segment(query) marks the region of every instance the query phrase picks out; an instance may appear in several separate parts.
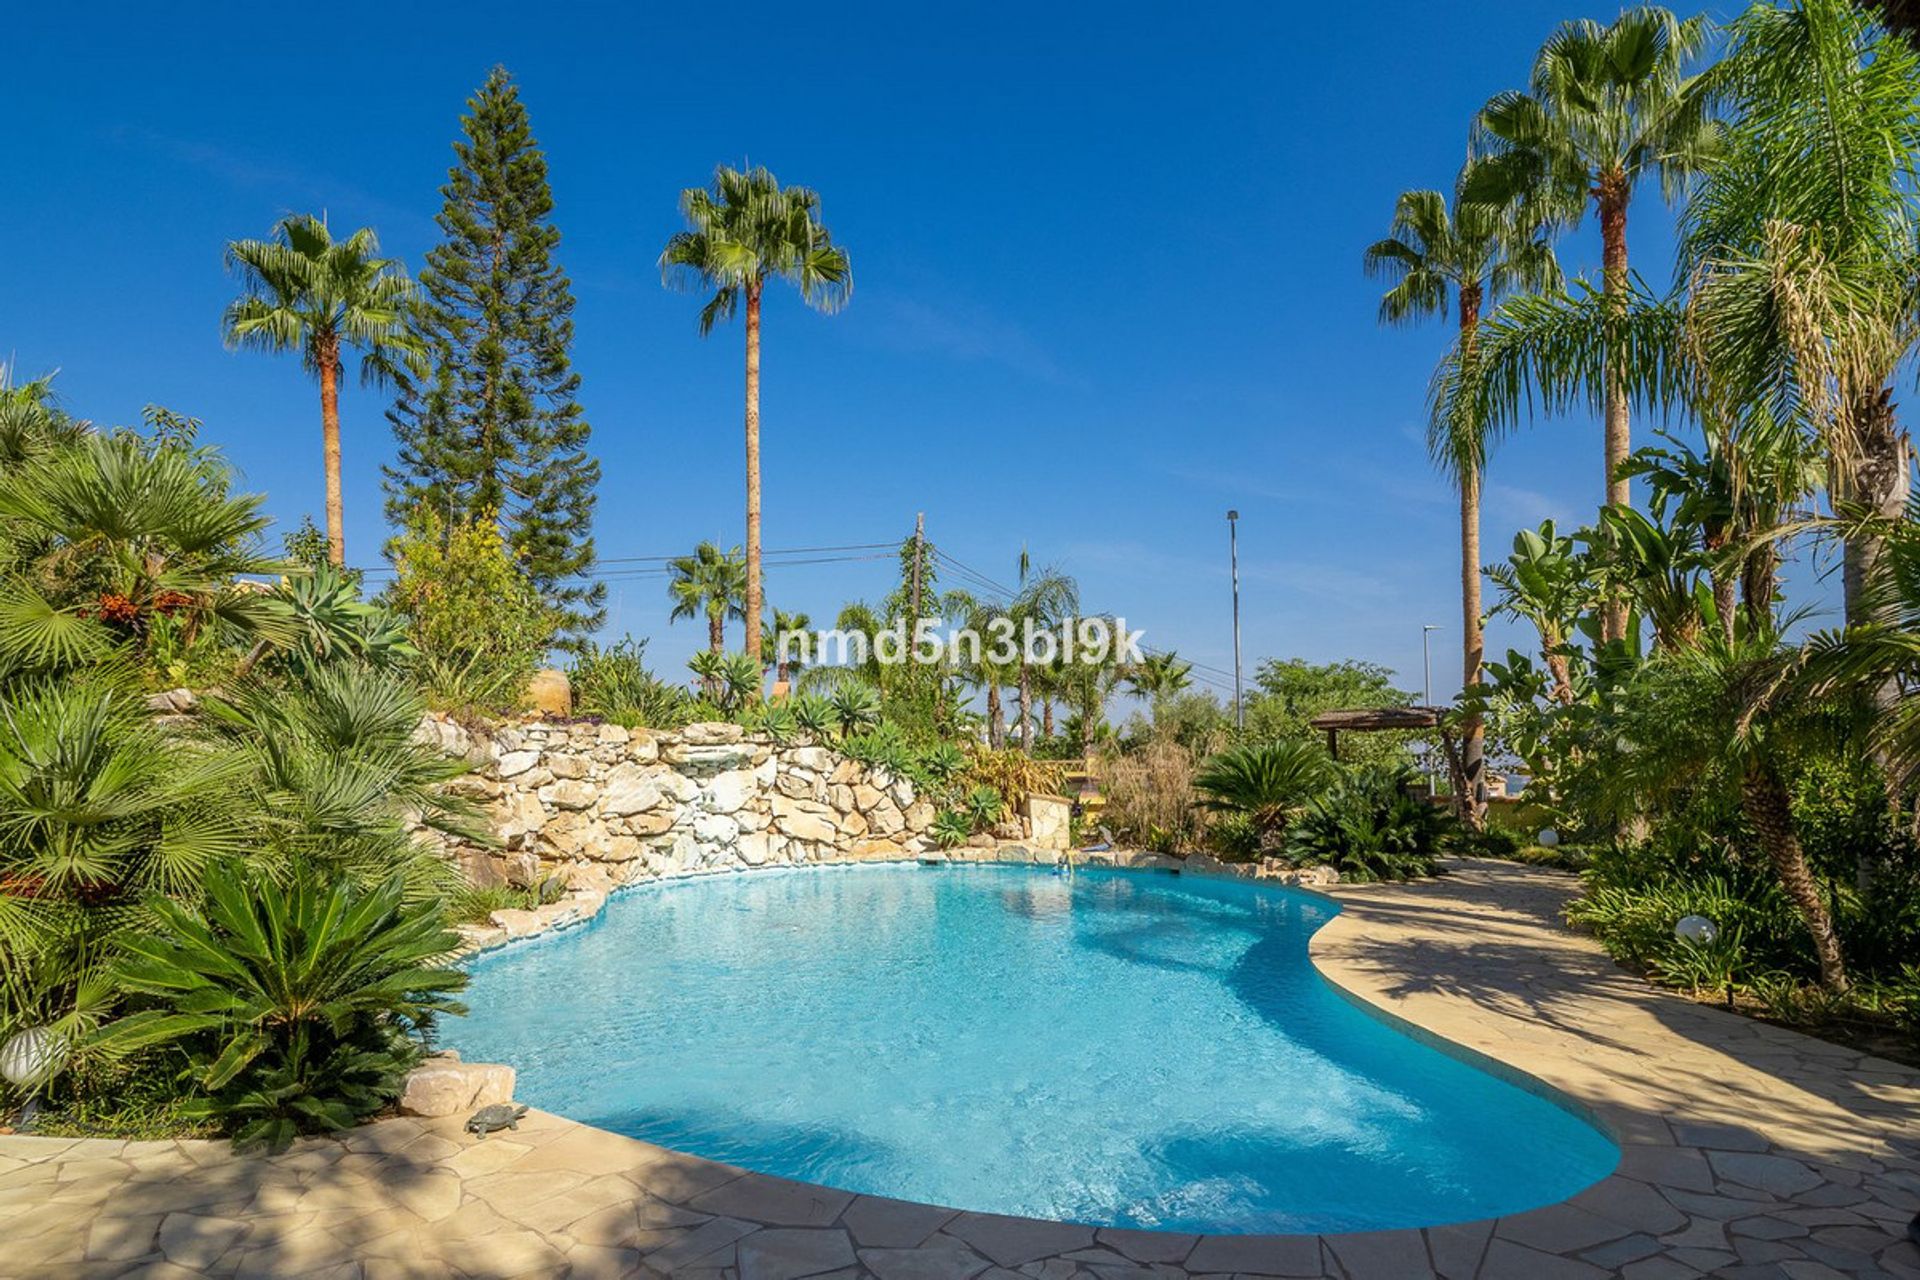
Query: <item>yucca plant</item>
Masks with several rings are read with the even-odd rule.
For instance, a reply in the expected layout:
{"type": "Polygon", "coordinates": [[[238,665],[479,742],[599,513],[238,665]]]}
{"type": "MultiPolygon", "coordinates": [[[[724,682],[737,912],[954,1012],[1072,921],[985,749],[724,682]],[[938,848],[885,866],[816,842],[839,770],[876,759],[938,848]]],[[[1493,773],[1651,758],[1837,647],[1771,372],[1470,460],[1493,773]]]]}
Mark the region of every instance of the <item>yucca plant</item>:
{"type": "Polygon", "coordinates": [[[1332,784],[1335,774],[1333,762],[1324,750],[1312,742],[1293,740],[1236,747],[1211,758],[1194,777],[1194,788],[1201,793],[1200,806],[1216,812],[1245,814],[1267,841],[1278,835],[1303,808],[1332,784]]]}
{"type": "Polygon", "coordinates": [[[342,1130],[389,1104],[422,1051],[422,1038],[439,1015],[465,1013],[451,997],[467,983],[465,974],[439,964],[458,941],[445,927],[438,906],[408,906],[400,876],[366,892],[303,870],[285,887],[226,863],[208,875],[203,910],[158,897],[149,904],[157,929],[125,936],[116,975],[123,989],[157,1003],[103,1027],[92,1046],[111,1055],[177,1042],[189,1053],[191,1080],[205,1095],[193,1101],[192,1113],[217,1120],[232,1133],[236,1145],[283,1149],[297,1134],[342,1130]]]}

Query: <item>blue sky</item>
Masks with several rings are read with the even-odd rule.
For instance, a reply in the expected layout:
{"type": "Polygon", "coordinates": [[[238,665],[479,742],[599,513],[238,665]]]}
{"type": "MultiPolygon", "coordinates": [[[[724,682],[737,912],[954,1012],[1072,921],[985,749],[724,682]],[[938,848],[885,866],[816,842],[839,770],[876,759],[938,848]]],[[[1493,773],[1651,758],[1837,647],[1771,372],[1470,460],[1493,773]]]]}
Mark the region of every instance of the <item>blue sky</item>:
{"type": "MultiPolygon", "coordinates": [[[[1018,5],[811,7],[734,6],[722,18],[650,6],[332,5],[316,27],[304,11],[130,6],[10,14],[13,54],[0,99],[13,178],[0,202],[0,354],[27,376],[53,369],[69,409],[101,422],[133,421],[148,401],[196,415],[284,523],[321,510],[317,393],[293,359],[224,351],[217,318],[235,288],[220,266],[226,240],[265,234],[280,214],[325,209],[336,228],[375,225],[387,250],[416,268],[437,235],[432,222],[464,100],[497,61],[515,73],[550,161],[565,264],[578,291],[576,365],[604,474],[596,530],[603,557],[660,555],[740,536],[739,330],[696,336],[696,300],[661,288],[654,259],[677,223],[676,196],[722,161],[750,160],[821,191],[828,223],[853,256],[857,292],[845,313],[822,318],[783,296],[768,306],[764,379],[767,546],[872,544],[909,533],[918,510],[941,549],[1005,582],[1022,547],[1078,576],[1088,607],[1121,613],[1153,643],[1222,669],[1232,665],[1224,511],[1239,508],[1246,656],[1367,657],[1419,688],[1421,623],[1436,622],[1435,694],[1457,688],[1457,504],[1420,443],[1424,388],[1445,329],[1379,330],[1358,255],[1385,228],[1398,190],[1451,183],[1472,110],[1524,77],[1532,52],[1558,19],[1618,10],[1529,0],[1496,6],[1018,5]]],[[[1485,507],[1489,559],[1522,523],[1587,520],[1602,485],[1593,423],[1543,422],[1495,457],[1485,507]]],[[[352,389],[343,404],[350,559],[370,564],[383,537],[378,466],[392,454],[381,394],[352,389]]],[[[858,561],[770,571],[770,598],[824,621],[847,597],[883,594],[892,566],[858,561]]],[[[615,584],[610,628],[647,636],[668,670],[703,641],[695,625],[667,626],[664,586],[653,578],[615,584]]],[[[1668,219],[1649,187],[1629,229],[1638,266],[1663,284],[1672,262],[1668,219]]],[[[1598,255],[1591,224],[1562,245],[1569,270],[1589,270],[1598,255]]]]}

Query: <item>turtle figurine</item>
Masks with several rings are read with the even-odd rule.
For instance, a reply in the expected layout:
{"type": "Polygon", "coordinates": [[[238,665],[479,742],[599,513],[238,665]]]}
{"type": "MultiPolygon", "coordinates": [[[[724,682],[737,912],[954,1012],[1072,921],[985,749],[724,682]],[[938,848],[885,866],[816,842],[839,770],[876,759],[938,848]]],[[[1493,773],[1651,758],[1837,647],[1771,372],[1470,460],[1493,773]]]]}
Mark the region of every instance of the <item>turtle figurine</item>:
{"type": "Polygon", "coordinates": [[[517,1129],[518,1120],[526,1115],[529,1109],[526,1105],[504,1104],[488,1105],[475,1112],[466,1123],[465,1130],[483,1139],[487,1134],[504,1129],[517,1129]]]}

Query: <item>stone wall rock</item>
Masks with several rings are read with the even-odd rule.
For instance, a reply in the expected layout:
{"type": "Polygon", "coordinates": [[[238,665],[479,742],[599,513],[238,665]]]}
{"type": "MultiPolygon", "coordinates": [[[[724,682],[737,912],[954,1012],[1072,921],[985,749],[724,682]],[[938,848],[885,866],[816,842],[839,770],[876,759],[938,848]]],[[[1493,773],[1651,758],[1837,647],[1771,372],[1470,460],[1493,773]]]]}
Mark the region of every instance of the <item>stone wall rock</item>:
{"type": "Polygon", "coordinates": [[[592,916],[582,898],[645,879],[803,863],[913,857],[934,848],[928,833],[936,810],[906,779],[858,763],[821,744],[782,744],[727,723],[695,724],[677,732],[630,731],[615,725],[535,719],[470,730],[440,715],[423,719],[417,738],[471,762],[473,771],[454,786],[478,804],[500,846],[486,849],[422,829],[419,838],[437,841],[449,857],[497,882],[535,884],[558,876],[573,889],[568,898],[533,912],[497,912],[492,929],[513,939],[592,916]]]}

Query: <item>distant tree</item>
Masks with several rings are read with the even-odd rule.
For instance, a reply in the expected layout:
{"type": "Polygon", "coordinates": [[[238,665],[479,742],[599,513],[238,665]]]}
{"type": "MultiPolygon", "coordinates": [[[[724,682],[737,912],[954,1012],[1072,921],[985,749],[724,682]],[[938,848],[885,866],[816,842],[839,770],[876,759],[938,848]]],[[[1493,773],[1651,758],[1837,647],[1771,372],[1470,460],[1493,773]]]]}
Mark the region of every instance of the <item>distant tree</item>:
{"type": "Polygon", "coordinates": [[[404,371],[418,375],[423,369],[427,349],[408,324],[407,314],[416,292],[399,262],[381,258],[374,230],[366,227],[337,242],[323,219],[293,214],[276,225],[272,239],[235,241],[226,248],[227,267],[241,278],[244,293],[226,308],[222,327],[229,346],[300,352],[304,367],[318,378],[321,393],[327,529],[331,563],[345,565],[338,397],[338,380],[348,347],[360,350],[362,383],[382,386],[404,371]]]}
{"type": "Polygon", "coordinates": [[[563,637],[578,640],[604,622],[605,584],[579,578],[596,561],[592,527],[600,465],[587,451],[591,431],[576,397],[581,380],[570,364],[574,300],[569,279],[553,257],[562,235],[551,221],[553,206],[546,159],[531,131],[526,110],[506,70],[497,66],[469,102],[437,221],[446,239],[428,254],[415,318],[434,362],[427,377],[404,380],[389,418],[399,444],[398,464],[387,469],[388,519],[403,525],[414,507],[426,505],[451,529],[483,510],[495,512],[514,560],[563,619],[563,637]]]}
{"type": "Polygon", "coordinates": [[[807,187],[783,187],[765,167],[743,172],[724,165],[716,168],[711,186],[683,190],[680,208],[689,229],[673,234],[658,260],[665,283],[689,289],[711,289],[712,295],[701,311],[698,324],[703,337],[745,303],[746,377],[745,436],[746,470],[745,651],[759,653],[762,608],[760,430],[759,399],[761,303],[766,283],[779,279],[793,284],[809,306],[831,312],[844,304],[852,289],[850,260],[820,220],[818,195],[807,187]]]}
{"type": "MultiPolygon", "coordinates": [[[[1390,668],[1354,659],[1316,665],[1303,659],[1270,659],[1259,664],[1253,679],[1254,689],[1247,698],[1245,740],[1255,743],[1294,740],[1318,743],[1322,735],[1310,727],[1311,719],[1324,711],[1413,705],[1415,696],[1394,687],[1390,668]]],[[[1342,761],[1357,764],[1406,762],[1408,734],[1399,733],[1370,733],[1342,738],[1342,761]]]]}

